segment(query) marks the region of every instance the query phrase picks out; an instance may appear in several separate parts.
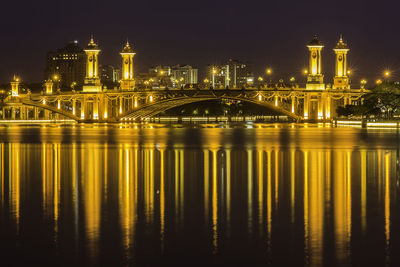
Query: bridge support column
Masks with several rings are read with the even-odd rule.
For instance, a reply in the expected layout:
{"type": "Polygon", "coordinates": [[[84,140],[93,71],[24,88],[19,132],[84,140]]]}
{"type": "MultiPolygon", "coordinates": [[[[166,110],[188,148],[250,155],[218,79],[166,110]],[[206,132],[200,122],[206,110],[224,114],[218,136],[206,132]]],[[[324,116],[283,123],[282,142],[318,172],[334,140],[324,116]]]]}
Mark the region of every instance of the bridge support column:
{"type": "Polygon", "coordinates": [[[348,101],[348,96],[346,95],[344,95],[344,106],[348,105],[349,104],[348,101]]]}
{"type": "Polygon", "coordinates": [[[122,114],[123,112],[123,98],[121,95],[119,98],[119,114],[122,114]]]}
{"type": "Polygon", "coordinates": [[[98,97],[99,96],[95,95],[93,101],[93,118],[94,120],[98,120],[99,118],[99,110],[98,97]]]}
{"type": "Polygon", "coordinates": [[[76,99],[73,99],[72,102],[72,111],[73,115],[76,115],[76,99]]]}
{"type": "Polygon", "coordinates": [[[38,120],[39,116],[38,115],[38,108],[36,107],[35,106],[33,111],[34,113],[34,120],[38,120]]]}
{"type": "Polygon", "coordinates": [[[321,95],[319,95],[318,98],[317,106],[318,114],[318,120],[323,120],[324,118],[324,97],[321,95]]]}
{"type": "Polygon", "coordinates": [[[27,108],[23,106],[23,107],[20,108],[20,119],[22,120],[26,120],[27,118],[27,108]]]}
{"type": "Polygon", "coordinates": [[[106,95],[104,95],[103,100],[103,118],[104,120],[108,119],[108,99],[106,95]]]}
{"type": "Polygon", "coordinates": [[[278,95],[275,95],[274,99],[274,103],[275,107],[278,107],[279,105],[279,99],[278,95]]]}
{"type": "Polygon", "coordinates": [[[326,95],[325,102],[325,120],[329,120],[331,117],[331,99],[329,95],[326,95]]]}
{"type": "Polygon", "coordinates": [[[5,112],[6,114],[6,111],[4,107],[2,109],[2,119],[5,120],[6,116],[5,112]]]}
{"type": "Polygon", "coordinates": [[[133,108],[137,108],[138,106],[138,99],[139,98],[135,97],[134,98],[133,108]]]}
{"type": "Polygon", "coordinates": [[[291,112],[294,114],[296,114],[296,104],[297,100],[295,96],[292,96],[291,99],[291,112]]]}
{"type": "Polygon", "coordinates": [[[12,107],[11,114],[11,119],[14,120],[16,119],[16,112],[14,107],[12,107]]]}
{"type": "Polygon", "coordinates": [[[44,119],[46,120],[50,120],[50,112],[48,110],[44,110],[44,119]]]}
{"type": "Polygon", "coordinates": [[[304,100],[303,108],[304,112],[304,116],[303,114],[305,120],[308,120],[309,118],[309,96],[306,94],[305,93],[304,100]]]}
{"type": "Polygon", "coordinates": [[[81,119],[83,120],[85,119],[86,103],[86,99],[85,96],[81,102],[81,112],[80,116],[81,114],[81,119]]]}

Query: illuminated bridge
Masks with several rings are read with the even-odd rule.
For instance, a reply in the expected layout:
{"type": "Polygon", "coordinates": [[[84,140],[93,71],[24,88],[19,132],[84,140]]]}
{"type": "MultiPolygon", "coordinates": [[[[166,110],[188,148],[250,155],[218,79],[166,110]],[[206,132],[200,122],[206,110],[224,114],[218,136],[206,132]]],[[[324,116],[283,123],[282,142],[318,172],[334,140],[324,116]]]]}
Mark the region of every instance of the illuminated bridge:
{"type": "Polygon", "coordinates": [[[362,97],[367,91],[363,89],[350,89],[347,68],[347,46],[341,38],[334,50],[336,54],[336,71],[333,85],[325,85],[321,71],[321,51],[323,47],[315,36],[308,46],[310,53],[310,61],[306,87],[302,88],[295,84],[290,87],[276,85],[272,86],[264,85],[259,87],[249,86],[240,89],[232,88],[215,88],[208,86],[184,89],[159,89],[155,90],[143,89],[137,89],[133,74],[133,58],[135,54],[128,43],[121,53],[123,78],[118,89],[111,90],[103,89],[98,76],[98,64],[97,57],[100,50],[92,39],[85,51],[87,55],[87,64],[85,83],[82,91],[61,91],[53,92],[54,80],[45,81],[45,90],[40,93],[30,93],[23,94],[19,93],[20,81],[16,76],[11,83],[11,94],[1,102],[0,111],[0,119],[4,121],[55,121],[100,122],[143,121],[172,108],[196,102],[220,99],[227,100],[249,102],[268,108],[278,114],[284,115],[295,121],[330,121],[335,117],[337,107],[351,104],[356,105],[362,103],[362,97]]]}

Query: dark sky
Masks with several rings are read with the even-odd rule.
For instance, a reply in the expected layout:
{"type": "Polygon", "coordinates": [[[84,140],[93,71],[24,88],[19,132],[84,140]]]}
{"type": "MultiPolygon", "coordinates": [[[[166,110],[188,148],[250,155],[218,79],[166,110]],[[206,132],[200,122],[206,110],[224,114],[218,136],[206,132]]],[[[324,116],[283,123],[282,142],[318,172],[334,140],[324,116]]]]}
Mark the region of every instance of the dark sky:
{"type": "Polygon", "coordinates": [[[201,68],[208,64],[223,62],[230,58],[250,61],[255,64],[255,72],[260,73],[268,66],[273,68],[275,78],[294,76],[301,77],[301,71],[307,64],[307,50],[305,46],[312,38],[314,34],[318,34],[325,47],[323,51],[323,71],[329,83],[334,69],[334,57],[332,49],[342,33],[351,50],[349,56],[350,65],[354,73],[353,81],[358,83],[360,78],[365,77],[371,82],[377,78],[385,68],[390,68],[395,79],[400,78],[400,1],[379,0],[317,1],[294,0],[258,1],[249,0],[243,1],[197,1],[193,0],[179,1],[124,1],[120,0],[106,1],[65,0],[61,1],[38,0],[12,1],[1,2],[0,83],[8,82],[14,73],[20,75],[25,82],[42,82],[46,52],[62,47],[69,41],[76,39],[85,47],[92,33],[101,48],[101,63],[119,66],[120,62],[119,53],[126,38],[133,42],[136,53],[135,66],[138,72],[146,71],[149,66],[159,64],[190,64],[201,68]]]}

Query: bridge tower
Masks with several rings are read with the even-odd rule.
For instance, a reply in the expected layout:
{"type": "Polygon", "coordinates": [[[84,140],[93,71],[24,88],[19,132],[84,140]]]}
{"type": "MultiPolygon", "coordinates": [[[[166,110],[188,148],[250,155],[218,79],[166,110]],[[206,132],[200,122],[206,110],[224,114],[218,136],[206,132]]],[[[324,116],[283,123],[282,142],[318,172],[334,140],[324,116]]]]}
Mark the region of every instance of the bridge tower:
{"type": "Polygon", "coordinates": [[[123,77],[122,78],[121,85],[120,85],[122,90],[133,90],[135,87],[135,81],[133,75],[133,58],[135,54],[128,41],[127,42],[124,48],[120,54],[121,54],[122,58],[122,73],[123,77]]]}
{"type": "Polygon", "coordinates": [[[306,87],[307,90],[324,90],[325,86],[323,80],[323,75],[321,71],[321,51],[324,46],[321,43],[316,35],[315,35],[313,39],[309,44],[308,46],[307,46],[310,52],[309,65],[309,69],[306,87]]]}
{"type": "Polygon", "coordinates": [[[50,79],[45,81],[46,94],[52,94],[53,92],[53,84],[54,84],[52,80],[50,79]]]}
{"type": "Polygon", "coordinates": [[[14,96],[19,96],[19,91],[20,79],[18,77],[14,76],[12,81],[11,82],[11,89],[12,87],[11,95],[14,96]]]}
{"type": "Polygon", "coordinates": [[[335,48],[333,49],[336,55],[336,67],[334,81],[333,89],[350,89],[349,82],[348,72],[347,67],[347,54],[349,50],[346,43],[344,43],[342,37],[340,37],[340,39],[335,48]]]}
{"type": "Polygon", "coordinates": [[[102,87],[100,81],[98,70],[98,55],[101,51],[97,45],[94,41],[92,36],[89,44],[88,45],[84,51],[86,52],[87,58],[86,76],[85,79],[83,89],[84,92],[100,92],[102,87]]]}

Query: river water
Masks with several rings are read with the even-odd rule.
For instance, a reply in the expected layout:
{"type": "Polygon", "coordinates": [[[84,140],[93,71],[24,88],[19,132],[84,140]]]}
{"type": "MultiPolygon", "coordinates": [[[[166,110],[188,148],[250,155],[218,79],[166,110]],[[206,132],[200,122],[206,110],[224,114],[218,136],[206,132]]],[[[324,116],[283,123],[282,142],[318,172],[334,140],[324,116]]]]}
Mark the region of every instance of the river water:
{"type": "Polygon", "coordinates": [[[154,124],[134,125],[86,125],[0,126],[0,259],[18,264],[63,265],[208,266],[341,266],[345,265],[400,266],[400,204],[399,193],[400,171],[400,133],[395,130],[318,127],[314,125],[274,124],[220,124],[191,126],[154,124]]]}

